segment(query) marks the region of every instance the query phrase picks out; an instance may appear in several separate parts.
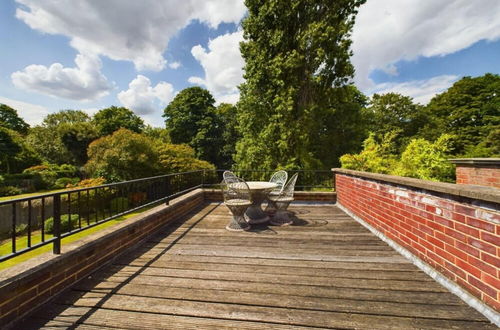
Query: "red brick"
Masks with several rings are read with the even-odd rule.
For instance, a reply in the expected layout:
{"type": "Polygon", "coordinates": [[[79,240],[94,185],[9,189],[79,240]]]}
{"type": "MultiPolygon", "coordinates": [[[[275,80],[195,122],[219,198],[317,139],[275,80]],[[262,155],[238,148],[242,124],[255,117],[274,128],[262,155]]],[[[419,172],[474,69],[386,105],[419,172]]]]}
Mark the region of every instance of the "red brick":
{"type": "Polygon", "coordinates": [[[489,242],[497,246],[500,246],[500,236],[484,232],[481,233],[481,238],[485,241],[489,242]]]}
{"type": "Polygon", "coordinates": [[[472,285],[488,295],[496,299],[497,297],[497,292],[495,289],[479,280],[473,276],[468,275],[467,283],[468,282],[472,285]]]}
{"type": "Polygon", "coordinates": [[[483,241],[477,240],[469,236],[467,240],[468,244],[481,250],[487,252],[491,254],[496,255],[497,249],[496,247],[490,244],[483,241]]]}
{"type": "Polygon", "coordinates": [[[460,223],[455,223],[455,229],[461,232],[474,237],[479,238],[480,236],[480,234],[479,230],[460,223]]]}
{"type": "Polygon", "coordinates": [[[430,243],[441,248],[444,248],[444,242],[431,236],[428,236],[427,239],[430,243]]]}
{"type": "Polygon", "coordinates": [[[467,277],[467,274],[461,269],[453,264],[447,261],[445,261],[445,263],[444,267],[450,271],[454,274],[464,279],[468,278],[467,277]]]}
{"type": "Polygon", "coordinates": [[[445,245],[445,250],[449,252],[456,257],[461,259],[465,261],[468,260],[468,255],[460,250],[454,247],[449,245],[445,245]]]}
{"type": "Polygon", "coordinates": [[[487,263],[495,266],[499,268],[500,268],[500,258],[497,256],[492,256],[486,253],[481,253],[481,259],[487,263]]]}
{"type": "Polygon", "coordinates": [[[454,230],[453,229],[445,228],[445,234],[454,238],[461,241],[466,242],[467,242],[467,238],[465,235],[454,230]]]}
{"type": "Polygon", "coordinates": [[[494,299],[486,295],[485,295],[482,300],[487,304],[492,307],[498,312],[500,312],[500,299],[494,299]]]}
{"type": "Polygon", "coordinates": [[[474,247],[471,246],[465,243],[459,241],[455,241],[455,247],[469,254],[478,258],[480,257],[480,251],[474,247]]]}
{"type": "Polygon", "coordinates": [[[483,273],[482,276],[482,280],[486,283],[492,286],[498,290],[500,290],[500,279],[491,276],[483,273]]]}
{"type": "Polygon", "coordinates": [[[436,247],[434,250],[434,252],[447,260],[453,263],[455,263],[456,258],[455,257],[455,256],[448,252],[443,250],[436,247]]]}
{"type": "Polygon", "coordinates": [[[427,226],[428,226],[433,229],[444,233],[445,227],[440,224],[437,223],[433,221],[427,221],[427,226]]]}
{"type": "Polygon", "coordinates": [[[442,241],[451,245],[455,245],[456,240],[449,236],[440,232],[435,232],[434,235],[436,238],[442,241]]]}
{"type": "Polygon", "coordinates": [[[419,225],[419,230],[420,230],[428,234],[429,235],[433,235],[434,233],[434,231],[430,228],[425,225],[421,225],[423,224],[419,225]]]}
{"type": "Polygon", "coordinates": [[[467,224],[476,228],[495,233],[495,225],[486,221],[480,220],[475,218],[467,217],[466,222],[467,224]]]}
{"type": "MultiPolygon", "coordinates": [[[[475,216],[475,209],[470,207],[465,206],[460,204],[455,204],[454,209],[454,211],[461,214],[466,215],[473,217],[475,216]]],[[[465,222],[465,218],[464,216],[464,221],[460,221],[462,222],[465,222]]],[[[457,221],[459,221],[458,219],[457,221]]]]}
{"type": "MultiPolygon", "coordinates": [[[[468,263],[474,266],[482,271],[487,273],[493,276],[497,276],[497,267],[494,267],[487,263],[471,256],[469,256],[467,262],[468,260],[468,263]]],[[[483,253],[482,252],[481,258],[484,260],[483,258],[485,254],[483,253]]]]}
{"type": "Polygon", "coordinates": [[[482,294],[481,290],[480,290],[469,283],[467,281],[460,278],[457,278],[456,280],[460,286],[461,286],[471,293],[473,295],[481,299],[482,295],[482,294]]]}
{"type": "Polygon", "coordinates": [[[434,221],[450,228],[454,228],[454,222],[452,221],[439,216],[434,216],[434,221]]]}

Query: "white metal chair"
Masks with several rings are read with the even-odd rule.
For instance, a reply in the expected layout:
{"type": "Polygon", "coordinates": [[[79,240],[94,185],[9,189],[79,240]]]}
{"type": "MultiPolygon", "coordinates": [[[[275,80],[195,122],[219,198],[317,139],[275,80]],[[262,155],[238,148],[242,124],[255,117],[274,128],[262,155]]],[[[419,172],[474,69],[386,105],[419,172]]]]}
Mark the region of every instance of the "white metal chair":
{"type": "Polygon", "coordinates": [[[276,207],[276,212],[274,216],[270,222],[273,225],[281,226],[290,224],[293,222],[290,218],[287,209],[289,205],[294,199],[293,197],[294,193],[294,188],[298,177],[298,173],[295,173],[288,182],[284,186],[282,191],[278,196],[270,195],[269,199],[275,203],[276,207]]]}
{"type": "MultiPolygon", "coordinates": [[[[271,176],[269,182],[278,184],[277,185],[277,187],[272,190],[269,194],[269,196],[279,196],[283,190],[285,183],[287,182],[288,174],[285,170],[281,170],[276,172],[271,176]]],[[[277,208],[275,202],[269,198],[268,198],[266,207],[265,212],[269,214],[269,215],[273,215],[275,212],[277,208]]]]}
{"type": "Polygon", "coordinates": [[[222,191],[224,200],[224,204],[228,207],[232,214],[231,220],[226,227],[227,230],[232,231],[244,231],[250,229],[250,226],[244,218],[244,214],[248,207],[252,204],[250,191],[246,182],[243,180],[235,176],[227,176],[221,184],[222,191]]]}

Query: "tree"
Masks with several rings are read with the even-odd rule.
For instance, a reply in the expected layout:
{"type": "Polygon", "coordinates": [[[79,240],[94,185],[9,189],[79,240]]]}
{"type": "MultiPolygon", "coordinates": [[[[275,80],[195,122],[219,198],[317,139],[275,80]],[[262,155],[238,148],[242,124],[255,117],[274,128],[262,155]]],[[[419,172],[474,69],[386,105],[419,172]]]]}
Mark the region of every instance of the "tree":
{"type": "Polygon", "coordinates": [[[13,130],[0,126],[0,172],[13,173],[18,173],[26,168],[40,163],[40,160],[38,156],[25,141],[24,137],[19,133],[13,130]]]}
{"type": "Polygon", "coordinates": [[[418,104],[414,104],[412,98],[396,93],[387,93],[382,95],[374,94],[371,99],[370,105],[367,109],[367,113],[370,117],[369,130],[375,133],[376,137],[380,138],[389,132],[395,131],[399,131],[398,137],[394,139],[398,150],[402,150],[410,138],[415,136],[420,128],[423,126],[426,121],[422,106],[418,104]]]}
{"type": "Polygon", "coordinates": [[[161,143],[171,143],[171,140],[169,132],[167,129],[158,127],[154,127],[150,125],[146,125],[142,133],[148,137],[161,143]]]}
{"type": "Polygon", "coordinates": [[[236,116],[237,110],[235,106],[231,104],[221,103],[216,110],[216,114],[219,119],[221,123],[222,131],[222,146],[219,152],[220,158],[220,163],[218,164],[218,168],[229,169],[233,166],[233,158],[236,152],[236,144],[241,136],[238,129],[236,116]]]}
{"type": "Polygon", "coordinates": [[[50,163],[61,164],[67,163],[82,166],[87,160],[87,148],[90,142],[98,137],[97,131],[90,118],[85,112],[78,110],[63,110],[56,113],[50,114],[45,117],[41,126],[36,126],[30,130],[27,140],[30,146],[41,156],[43,160],[50,163]]]}
{"type": "Polygon", "coordinates": [[[208,161],[218,166],[221,164],[220,155],[223,143],[221,138],[222,132],[221,122],[216,114],[214,105],[215,101],[210,92],[199,87],[193,87],[185,89],[178,93],[171,103],[165,108],[163,116],[165,119],[166,128],[169,132],[173,144],[189,144],[196,152],[196,156],[201,159],[208,161]]]}
{"type": "Polygon", "coordinates": [[[331,103],[328,96],[332,87],[346,86],[354,71],[349,59],[351,53],[349,49],[351,42],[349,38],[357,8],[364,0],[323,1],[317,0],[293,0],[289,1],[267,0],[245,0],[249,13],[243,22],[244,40],[240,45],[242,55],[245,60],[245,81],[240,87],[241,96],[238,105],[238,120],[242,138],[237,144],[235,160],[239,167],[272,169],[280,167],[289,168],[315,168],[324,166],[316,153],[312,151],[315,141],[310,133],[319,125],[313,121],[321,117],[317,112],[324,111],[325,101],[331,103]]]}
{"type": "Polygon", "coordinates": [[[20,144],[16,142],[13,136],[12,131],[6,128],[0,126],[0,164],[4,170],[8,173],[10,173],[10,163],[13,158],[19,153],[20,153],[22,149],[20,144]]]}
{"type": "Polygon", "coordinates": [[[19,133],[24,135],[28,133],[29,126],[23,119],[19,117],[17,111],[9,106],[4,104],[0,104],[0,126],[13,130],[19,133]]]}
{"type": "Polygon", "coordinates": [[[427,106],[425,110],[429,119],[424,127],[419,131],[419,135],[429,140],[435,140],[444,132],[454,135],[452,143],[455,155],[462,155],[484,141],[495,130],[500,128],[500,75],[489,73],[477,78],[465,77],[455,83],[446,91],[434,97],[427,106]]]}
{"type": "Polygon", "coordinates": [[[206,169],[207,170],[212,170],[216,167],[206,161],[200,160],[195,158],[195,153],[194,149],[187,145],[183,144],[161,144],[158,148],[160,168],[161,173],[168,174],[206,169]]]}
{"type": "Polygon", "coordinates": [[[146,136],[133,132],[127,129],[121,128],[111,135],[105,136],[92,142],[88,148],[88,155],[89,159],[84,167],[85,171],[93,177],[102,177],[106,178],[108,182],[129,180],[138,178],[154,176],[158,173],[158,155],[155,148],[154,142],[146,136]]]}
{"type": "Polygon", "coordinates": [[[126,108],[122,107],[111,106],[111,107],[103,109],[99,111],[95,114],[93,118],[93,122],[95,125],[100,136],[110,135],[117,130],[121,128],[124,128],[137,133],[141,133],[144,128],[144,123],[142,119],[136,115],[130,110],[126,108]]]}

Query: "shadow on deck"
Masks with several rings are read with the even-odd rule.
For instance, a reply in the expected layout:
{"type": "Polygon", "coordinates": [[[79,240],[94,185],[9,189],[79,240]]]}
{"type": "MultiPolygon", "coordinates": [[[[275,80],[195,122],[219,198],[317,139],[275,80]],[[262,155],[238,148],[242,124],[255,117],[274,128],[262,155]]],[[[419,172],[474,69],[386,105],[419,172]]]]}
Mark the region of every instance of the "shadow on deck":
{"type": "Polygon", "coordinates": [[[296,204],[289,208],[295,213],[294,225],[286,227],[262,226],[245,233],[230,233],[224,229],[230,215],[224,205],[209,204],[186,220],[171,224],[167,229],[148,240],[144,245],[100,270],[61,295],[52,303],[44,306],[18,327],[19,329],[40,328],[176,328],[276,328],[289,329],[294,327],[343,328],[360,328],[495,329],[489,321],[438,284],[355,221],[333,205],[296,204]]]}

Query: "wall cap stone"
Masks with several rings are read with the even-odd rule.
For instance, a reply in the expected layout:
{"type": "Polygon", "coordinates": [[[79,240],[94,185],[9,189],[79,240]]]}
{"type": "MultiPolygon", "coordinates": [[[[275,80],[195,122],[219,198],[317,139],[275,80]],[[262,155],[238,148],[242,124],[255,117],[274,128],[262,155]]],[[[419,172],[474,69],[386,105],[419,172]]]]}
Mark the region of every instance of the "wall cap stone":
{"type": "Polygon", "coordinates": [[[482,166],[496,166],[500,167],[500,158],[459,158],[455,159],[449,159],[450,162],[457,165],[475,165],[479,167],[482,166]]]}
{"type": "Polygon", "coordinates": [[[456,184],[439,182],[383,174],[357,171],[339,168],[334,168],[331,170],[335,173],[342,174],[381,181],[418,188],[436,192],[448,194],[496,203],[500,203],[500,189],[492,187],[466,184],[456,184]]]}

